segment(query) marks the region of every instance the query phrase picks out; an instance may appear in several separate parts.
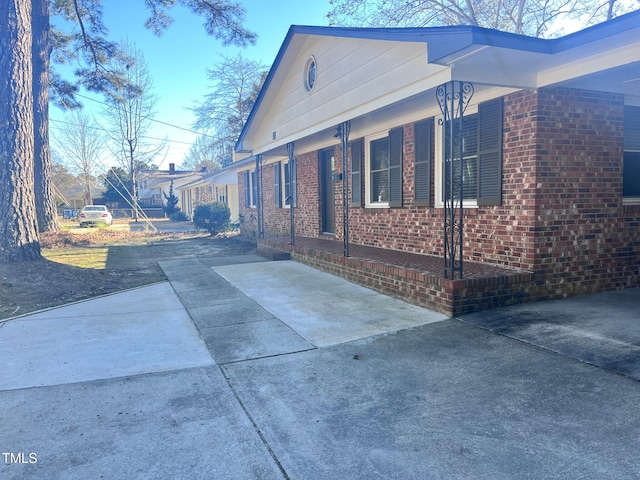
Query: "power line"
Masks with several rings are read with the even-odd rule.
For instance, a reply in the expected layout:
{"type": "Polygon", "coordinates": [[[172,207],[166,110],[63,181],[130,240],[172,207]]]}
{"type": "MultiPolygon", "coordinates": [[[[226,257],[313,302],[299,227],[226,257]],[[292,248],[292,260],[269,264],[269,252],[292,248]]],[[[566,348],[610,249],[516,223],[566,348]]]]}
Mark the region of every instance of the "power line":
{"type": "MultiPolygon", "coordinates": [[[[174,143],[188,145],[192,145],[194,142],[186,142],[160,138],[142,135],[140,135],[140,138],[153,139],[151,140],[165,141],[170,143],[174,143]]],[[[50,119],[50,122],[55,123],[68,125],[73,126],[80,127],[81,125],[71,122],[60,120],[54,119],[50,119]]],[[[112,133],[111,131],[105,128],[97,126],[83,126],[85,128],[103,131],[108,133],[112,133]]],[[[63,130],[62,127],[53,127],[59,130],[63,130]]]]}
{"type": "MultiPolygon", "coordinates": [[[[213,136],[186,128],[169,123],[147,116],[141,117],[147,119],[150,121],[181,130],[186,131],[190,133],[207,137],[214,138],[213,136]]],[[[109,106],[109,104],[105,102],[96,99],[82,94],[76,93],[75,95],[82,98],[89,100],[102,105],[109,106]]]]}

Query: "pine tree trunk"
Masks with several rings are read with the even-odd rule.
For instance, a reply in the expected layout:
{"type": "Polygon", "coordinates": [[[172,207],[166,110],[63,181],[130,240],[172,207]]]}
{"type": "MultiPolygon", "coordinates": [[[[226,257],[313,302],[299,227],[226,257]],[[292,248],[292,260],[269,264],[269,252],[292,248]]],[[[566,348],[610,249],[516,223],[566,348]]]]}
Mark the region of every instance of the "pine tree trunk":
{"type": "Polygon", "coordinates": [[[32,0],[33,12],[33,52],[33,88],[34,110],[34,186],[38,228],[40,232],[55,231],[59,229],[52,181],[53,171],[49,140],[49,76],[51,45],[50,38],[49,0],[32,0]]]}
{"type": "Polygon", "coordinates": [[[32,54],[31,0],[0,0],[0,54],[0,254],[0,262],[23,261],[41,258],[38,237],[34,195],[34,172],[33,159],[34,151],[32,78],[32,54]]]}

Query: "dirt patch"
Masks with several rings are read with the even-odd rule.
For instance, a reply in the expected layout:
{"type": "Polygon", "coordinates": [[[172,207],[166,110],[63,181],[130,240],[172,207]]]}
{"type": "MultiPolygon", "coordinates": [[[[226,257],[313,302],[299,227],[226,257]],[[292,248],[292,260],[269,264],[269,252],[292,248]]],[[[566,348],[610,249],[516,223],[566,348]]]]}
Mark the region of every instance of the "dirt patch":
{"type": "Polygon", "coordinates": [[[205,234],[196,232],[138,232],[115,229],[85,229],[86,233],[78,234],[75,230],[41,235],[41,243],[44,260],[14,264],[0,264],[0,319],[6,318],[50,307],[166,280],[158,262],[167,259],[207,256],[229,256],[253,252],[255,247],[235,236],[220,236],[213,238],[205,234]]]}

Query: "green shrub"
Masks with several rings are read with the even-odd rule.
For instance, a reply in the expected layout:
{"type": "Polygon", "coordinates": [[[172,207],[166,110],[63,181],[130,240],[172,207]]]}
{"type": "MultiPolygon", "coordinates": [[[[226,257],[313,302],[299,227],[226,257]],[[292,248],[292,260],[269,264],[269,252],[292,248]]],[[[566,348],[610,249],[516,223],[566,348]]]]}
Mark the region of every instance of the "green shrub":
{"type": "Polygon", "coordinates": [[[211,235],[215,235],[226,230],[229,225],[230,215],[230,211],[227,205],[222,202],[209,202],[198,205],[195,209],[193,215],[193,223],[199,228],[207,230],[211,235]]]}
{"type": "Polygon", "coordinates": [[[179,211],[169,215],[169,219],[171,222],[175,222],[188,221],[189,219],[188,215],[185,212],[179,211]]]}

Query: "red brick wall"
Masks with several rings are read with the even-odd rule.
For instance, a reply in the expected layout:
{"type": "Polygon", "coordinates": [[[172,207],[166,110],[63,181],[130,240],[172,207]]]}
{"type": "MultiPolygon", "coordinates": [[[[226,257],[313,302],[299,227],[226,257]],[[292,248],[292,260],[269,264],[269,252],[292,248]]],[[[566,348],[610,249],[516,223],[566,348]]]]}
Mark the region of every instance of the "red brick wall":
{"type": "MultiPolygon", "coordinates": [[[[320,206],[319,201],[320,197],[319,182],[319,158],[318,151],[296,156],[297,166],[297,208],[295,208],[295,234],[300,236],[311,237],[316,237],[320,235],[320,206]]],[[[280,234],[285,235],[290,235],[290,230],[288,227],[280,234]]]]}
{"type": "Polygon", "coordinates": [[[257,236],[257,209],[254,207],[245,207],[245,199],[248,194],[245,189],[243,172],[238,172],[238,185],[239,207],[239,219],[241,235],[248,239],[255,239],[257,236]]]}
{"type": "MultiPolygon", "coordinates": [[[[290,219],[290,210],[287,208],[277,207],[275,187],[275,177],[274,164],[263,165],[263,198],[264,218],[269,219],[268,223],[265,219],[265,236],[277,236],[283,231],[289,231],[290,219]]],[[[281,180],[282,184],[281,189],[284,190],[284,176],[282,172],[282,166],[285,162],[281,162],[280,169],[281,180]]],[[[284,202],[281,201],[283,206],[284,202]]]]}
{"type": "Polygon", "coordinates": [[[546,285],[551,296],[569,295],[638,285],[638,265],[640,258],[637,227],[640,216],[640,207],[622,205],[623,135],[623,96],[606,93],[565,89],[545,89],[537,92],[538,104],[535,116],[537,153],[536,223],[530,227],[535,247],[534,269],[539,278],[539,283],[546,285]]]}
{"type": "MultiPolygon", "coordinates": [[[[504,97],[503,205],[465,210],[464,255],[466,259],[534,271],[538,297],[553,298],[566,295],[639,285],[640,241],[638,237],[640,206],[622,206],[623,98],[613,94],[552,88],[524,91],[504,97]]],[[[350,239],[353,243],[434,255],[442,255],[442,208],[413,206],[414,147],[413,123],[404,126],[404,208],[385,209],[349,208],[350,239]]],[[[296,211],[296,236],[321,237],[320,224],[318,153],[314,152],[298,156],[298,207],[296,211]]],[[[265,168],[265,223],[268,236],[289,236],[289,209],[273,209],[273,168],[265,168]]],[[[335,182],[336,240],[342,241],[342,182],[335,182]]],[[[335,146],[337,172],[341,172],[341,151],[335,146]]],[[[243,214],[242,185],[240,181],[241,210],[243,214]]]]}

